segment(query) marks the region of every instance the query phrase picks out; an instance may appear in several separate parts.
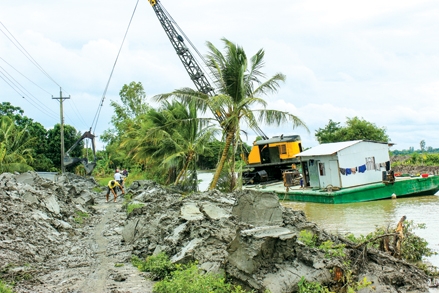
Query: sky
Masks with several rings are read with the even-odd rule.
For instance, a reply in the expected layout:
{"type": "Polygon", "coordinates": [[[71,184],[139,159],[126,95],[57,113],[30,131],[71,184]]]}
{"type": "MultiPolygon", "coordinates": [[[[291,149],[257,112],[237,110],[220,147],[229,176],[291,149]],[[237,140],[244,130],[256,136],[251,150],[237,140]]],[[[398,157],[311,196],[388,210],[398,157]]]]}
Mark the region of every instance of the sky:
{"type": "MultiPolygon", "coordinates": [[[[439,98],[439,2],[434,0],[349,1],[345,0],[281,0],[268,2],[260,0],[195,0],[191,1],[163,0],[161,4],[189,39],[201,54],[207,54],[206,41],[212,42],[219,49],[223,48],[223,37],[244,48],[248,57],[253,56],[260,48],[265,50],[265,71],[267,79],[277,73],[283,73],[287,77],[278,92],[263,97],[268,103],[267,108],[286,111],[301,118],[309,128],[309,132],[300,128],[294,129],[288,124],[276,127],[261,124],[260,128],[270,137],[277,135],[300,135],[305,148],[316,146],[315,130],[326,127],[330,119],[344,125],[347,118],[359,117],[384,128],[395,145],[392,150],[414,148],[419,150],[421,140],[425,141],[427,147],[439,148],[439,98]]],[[[57,97],[70,97],[63,102],[64,122],[84,133],[97,122],[93,131],[97,136],[98,150],[104,147],[98,136],[111,127],[110,121],[114,111],[109,102],[120,102],[119,93],[123,85],[135,81],[143,84],[147,97],[147,102],[154,106],[153,96],[185,87],[195,88],[179,59],[147,0],[61,0],[3,0],[0,5],[0,102],[8,102],[24,110],[24,114],[48,129],[60,122],[60,103],[57,97]],[[122,41],[132,18],[123,46],[122,41]]],[[[250,145],[257,135],[245,125],[241,126],[248,134],[246,141],[250,145]]]]}

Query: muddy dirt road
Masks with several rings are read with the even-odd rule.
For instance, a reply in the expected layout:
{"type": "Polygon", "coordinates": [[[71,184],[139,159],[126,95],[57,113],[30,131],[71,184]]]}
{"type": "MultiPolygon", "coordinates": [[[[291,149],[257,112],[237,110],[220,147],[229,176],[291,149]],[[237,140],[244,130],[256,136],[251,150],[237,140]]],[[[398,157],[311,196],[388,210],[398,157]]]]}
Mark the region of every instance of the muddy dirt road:
{"type": "Polygon", "coordinates": [[[130,247],[124,246],[121,234],[121,227],[126,217],[126,213],[122,209],[123,198],[119,198],[117,203],[111,202],[105,203],[105,193],[99,198],[95,199],[94,209],[96,213],[89,218],[84,220],[84,227],[77,238],[68,246],[69,250],[56,259],[50,261],[54,263],[66,264],[65,268],[62,264],[58,269],[37,278],[44,284],[40,285],[32,285],[32,288],[22,288],[16,292],[68,292],[87,293],[91,292],[102,293],[112,292],[117,293],[143,293],[152,292],[153,283],[145,278],[144,274],[140,272],[130,263],[131,253],[130,247]]]}
{"type": "Polygon", "coordinates": [[[34,172],[20,174],[0,173],[0,279],[10,283],[15,283],[14,292],[75,292],[79,293],[100,292],[152,292],[152,283],[130,263],[133,248],[124,242],[122,232],[127,215],[122,207],[123,197],[116,202],[105,203],[105,191],[100,191],[94,179],[86,179],[73,175],[66,175],[56,182],[40,177],[34,172]]]}

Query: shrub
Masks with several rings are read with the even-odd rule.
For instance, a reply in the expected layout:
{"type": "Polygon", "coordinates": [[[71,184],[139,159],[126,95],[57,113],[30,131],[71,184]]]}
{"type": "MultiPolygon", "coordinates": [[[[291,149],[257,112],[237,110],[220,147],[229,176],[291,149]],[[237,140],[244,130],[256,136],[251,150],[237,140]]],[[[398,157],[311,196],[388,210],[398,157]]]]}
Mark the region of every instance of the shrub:
{"type": "Polygon", "coordinates": [[[0,293],[13,293],[13,292],[10,286],[9,286],[2,281],[0,279],[0,293]]]}
{"type": "Polygon", "coordinates": [[[345,245],[344,244],[340,244],[336,245],[330,240],[328,240],[324,242],[319,246],[319,249],[324,251],[325,252],[325,256],[326,258],[335,257],[345,257],[346,255],[344,252],[345,245]]]}
{"type": "Polygon", "coordinates": [[[401,254],[402,254],[402,258],[407,260],[413,262],[421,261],[424,256],[427,257],[438,254],[432,250],[428,246],[428,242],[424,239],[414,234],[412,230],[419,229],[425,229],[426,225],[422,223],[420,224],[416,224],[412,221],[404,221],[404,239],[402,243],[401,254]]]}
{"type": "Polygon", "coordinates": [[[74,217],[74,221],[79,224],[83,224],[84,223],[84,219],[88,218],[90,216],[86,213],[81,211],[76,211],[76,216],[74,217]]]}
{"type": "Polygon", "coordinates": [[[173,271],[175,270],[175,265],[171,263],[168,256],[163,252],[156,255],[148,256],[145,261],[140,260],[138,257],[134,256],[132,260],[133,265],[137,267],[140,271],[145,272],[151,272],[153,279],[163,279],[167,276],[173,271]]]}
{"type": "Polygon", "coordinates": [[[316,237],[313,233],[313,232],[306,230],[301,230],[299,234],[299,241],[303,242],[306,246],[311,247],[315,247],[316,245],[316,237]]]}
{"type": "Polygon", "coordinates": [[[129,214],[135,209],[141,208],[142,207],[146,205],[142,203],[129,203],[126,208],[127,212],[127,214],[129,214]]]}
{"type": "Polygon", "coordinates": [[[239,286],[235,286],[226,282],[223,276],[206,273],[202,275],[195,262],[186,266],[177,265],[177,270],[173,271],[170,276],[167,277],[163,280],[158,282],[154,285],[153,292],[160,293],[204,293],[208,292],[223,293],[243,293],[247,292],[239,286]]]}
{"type": "Polygon", "coordinates": [[[324,286],[317,282],[311,282],[307,281],[304,277],[302,277],[298,284],[299,289],[299,293],[331,293],[328,288],[324,286]]]}

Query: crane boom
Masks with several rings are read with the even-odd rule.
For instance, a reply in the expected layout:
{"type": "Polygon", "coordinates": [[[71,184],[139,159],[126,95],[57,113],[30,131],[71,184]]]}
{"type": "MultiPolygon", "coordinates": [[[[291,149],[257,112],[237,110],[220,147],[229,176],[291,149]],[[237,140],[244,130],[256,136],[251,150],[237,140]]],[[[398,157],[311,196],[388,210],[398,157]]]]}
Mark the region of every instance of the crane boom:
{"type": "MultiPolygon", "coordinates": [[[[149,0],[149,1],[157,16],[163,28],[182,63],[198,91],[211,96],[215,95],[214,89],[213,89],[203,71],[185,44],[182,36],[177,31],[168,16],[164,11],[158,0],[149,0]]],[[[251,128],[253,128],[257,134],[265,139],[269,139],[257,125],[251,128]]],[[[221,123],[224,119],[224,115],[215,111],[212,111],[216,119],[221,123]]]]}
{"type": "MultiPolygon", "coordinates": [[[[198,91],[199,91],[210,96],[214,96],[215,92],[207,79],[201,68],[185,44],[183,38],[177,31],[171,21],[167,15],[163,10],[160,4],[155,0],[149,0],[149,1],[155,12],[163,28],[176,52],[179,57],[189,76],[195,85],[198,91]]],[[[215,118],[217,118],[219,122],[222,122],[222,117],[217,112],[213,111],[215,118]]]]}

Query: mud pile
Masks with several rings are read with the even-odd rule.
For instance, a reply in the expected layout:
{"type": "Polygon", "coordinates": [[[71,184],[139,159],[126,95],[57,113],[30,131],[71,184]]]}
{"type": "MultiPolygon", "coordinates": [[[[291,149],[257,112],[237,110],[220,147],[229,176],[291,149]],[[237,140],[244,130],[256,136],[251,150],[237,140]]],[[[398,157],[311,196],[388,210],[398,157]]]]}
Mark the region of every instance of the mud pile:
{"type": "Polygon", "coordinates": [[[38,272],[48,271],[60,265],[59,263],[51,263],[50,260],[64,253],[72,238],[81,233],[75,229],[77,224],[75,220],[78,211],[86,213],[90,212],[89,206],[94,203],[93,193],[89,191],[96,185],[92,180],[85,180],[72,174],[59,177],[58,183],[40,177],[34,172],[19,174],[4,173],[0,175],[0,270],[2,279],[13,280],[19,279],[38,272]]]}
{"type": "MultiPolygon", "coordinates": [[[[414,292],[428,292],[425,274],[408,263],[396,259],[378,251],[355,249],[353,244],[343,238],[328,234],[313,223],[307,221],[303,212],[291,210],[280,205],[277,196],[273,194],[248,191],[225,194],[214,191],[185,196],[162,188],[152,182],[144,181],[133,184],[128,191],[133,194],[133,201],[146,204],[141,208],[137,209],[128,217],[123,232],[124,241],[133,247],[133,253],[143,257],[163,251],[171,256],[172,261],[182,263],[196,260],[202,269],[209,272],[219,272],[224,271],[236,281],[248,288],[261,292],[268,289],[272,293],[295,292],[299,289],[297,284],[303,275],[308,281],[314,281],[337,286],[337,279],[332,272],[345,267],[341,260],[335,257],[326,257],[324,252],[306,245],[298,240],[299,231],[307,230],[316,235],[318,244],[330,240],[335,244],[346,244],[345,252],[351,264],[349,270],[361,280],[365,277],[374,284],[361,292],[414,292]]],[[[346,270],[342,273],[346,276],[350,272],[346,270]]]]}
{"type": "Polygon", "coordinates": [[[60,177],[54,182],[41,178],[35,172],[20,174],[0,174],[0,279],[16,281],[16,292],[152,292],[151,284],[145,283],[137,269],[129,264],[132,254],[143,257],[165,251],[174,262],[183,263],[198,261],[200,268],[208,272],[225,272],[234,281],[256,292],[297,292],[299,281],[303,275],[307,280],[336,285],[338,281],[333,272],[340,268],[345,268],[344,260],[334,257],[326,257],[323,251],[306,245],[299,240],[299,233],[304,230],[312,232],[318,245],[329,239],[335,244],[345,244],[350,266],[342,272],[345,277],[352,271],[357,281],[365,277],[373,283],[371,287],[360,292],[427,292],[425,273],[409,264],[377,251],[359,249],[341,237],[328,234],[313,223],[307,221],[303,212],[282,207],[274,194],[245,191],[224,194],[216,191],[186,195],[160,186],[150,181],[136,181],[127,190],[131,197],[130,204],[140,203],[144,205],[127,215],[121,199],[116,203],[105,203],[105,192],[96,188],[97,184],[92,180],[68,174],[60,177]],[[87,224],[81,224],[77,217],[82,213],[88,213],[87,224]],[[125,265],[116,268],[116,263],[125,265]]]}

